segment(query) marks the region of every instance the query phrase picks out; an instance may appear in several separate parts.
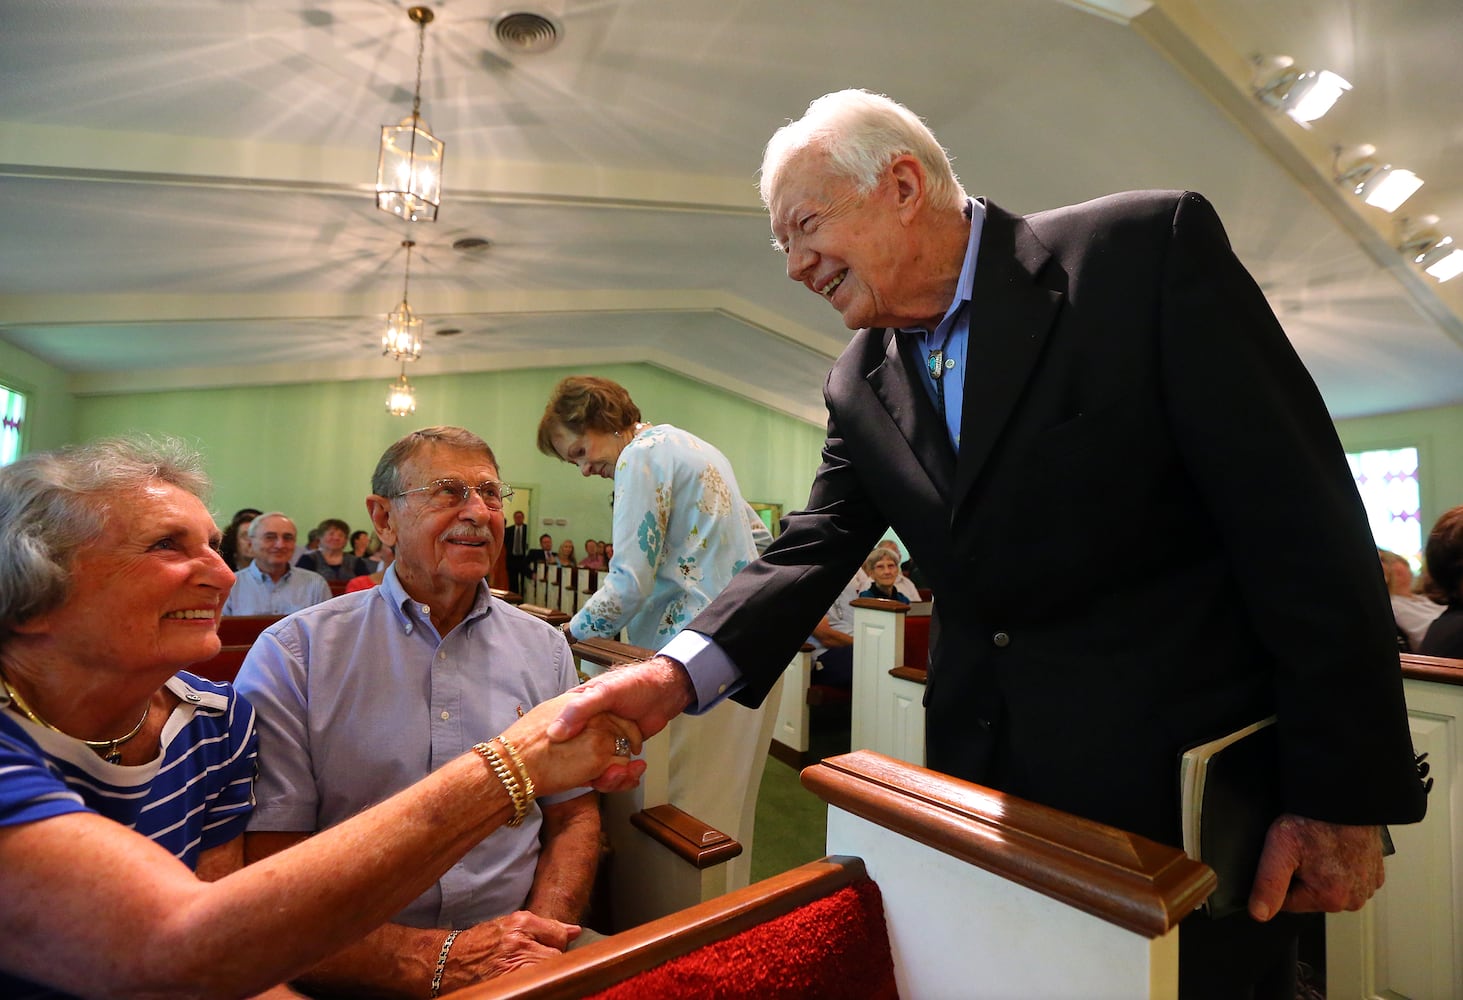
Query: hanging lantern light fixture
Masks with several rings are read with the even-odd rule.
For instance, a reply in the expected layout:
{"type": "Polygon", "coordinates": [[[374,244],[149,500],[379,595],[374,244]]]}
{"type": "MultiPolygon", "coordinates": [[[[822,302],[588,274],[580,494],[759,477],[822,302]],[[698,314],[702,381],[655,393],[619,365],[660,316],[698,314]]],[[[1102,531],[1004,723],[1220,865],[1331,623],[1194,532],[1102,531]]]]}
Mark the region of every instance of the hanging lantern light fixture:
{"type": "Polygon", "coordinates": [[[444,143],[432,134],[420,114],[422,73],[426,27],[435,17],[430,7],[413,6],[408,9],[408,16],[419,28],[416,81],[411,114],[396,125],[382,125],[376,187],[377,207],[411,221],[435,221],[440,203],[444,143]]]}
{"type": "Polygon", "coordinates": [[[405,372],[405,362],[398,378],[390,385],[386,408],[391,415],[401,417],[414,413],[416,409],[415,389],[408,381],[405,372]]]}
{"type": "Polygon", "coordinates": [[[383,354],[402,361],[416,360],[420,355],[422,348],[422,338],[423,320],[412,311],[408,302],[411,254],[415,241],[405,240],[401,244],[406,250],[406,261],[403,297],[399,306],[388,315],[386,328],[382,338],[383,354]]]}

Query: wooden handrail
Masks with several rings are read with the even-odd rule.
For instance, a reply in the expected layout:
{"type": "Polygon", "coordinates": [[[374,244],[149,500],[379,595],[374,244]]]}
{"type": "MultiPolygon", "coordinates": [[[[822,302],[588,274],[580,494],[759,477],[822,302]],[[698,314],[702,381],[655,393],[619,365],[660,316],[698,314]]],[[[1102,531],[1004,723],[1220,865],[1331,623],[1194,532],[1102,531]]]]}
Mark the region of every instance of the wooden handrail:
{"type": "Polygon", "coordinates": [[[887,611],[900,614],[907,614],[910,609],[910,604],[904,602],[879,598],[856,598],[850,602],[850,606],[857,608],[861,607],[872,610],[887,611]]]}
{"type": "Polygon", "coordinates": [[[1201,904],[1217,885],[1215,873],[1174,847],[865,750],[823,760],[802,772],[802,784],[829,804],[1126,929],[1153,938],[1160,937],[1201,904]]]}
{"type": "Polygon", "coordinates": [[[1404,678],[1463,686],[1463,659],[1436,657],[1404,652],[1401,656],[1401,665],[1404,678]]]}
{"type": "Polygon", "coordinates": [[[570,1000],[602,991],[632,976],[701,947],[772,920],[867,877],[863,862],[857,858],[831,857],[799,867],[719,897],[574,950],[552,961],[449,994],[450,1000],[509,1000],[515,998],[538,1000],[570,1000]]]}
{"type": "Polygon", "coordinates": [[[645,648],[604,638],[593,637],[576,641],[573,646],[574,655],[603,667],[609,668],[650,658],[654,655],[653,651],[645,648]]]}

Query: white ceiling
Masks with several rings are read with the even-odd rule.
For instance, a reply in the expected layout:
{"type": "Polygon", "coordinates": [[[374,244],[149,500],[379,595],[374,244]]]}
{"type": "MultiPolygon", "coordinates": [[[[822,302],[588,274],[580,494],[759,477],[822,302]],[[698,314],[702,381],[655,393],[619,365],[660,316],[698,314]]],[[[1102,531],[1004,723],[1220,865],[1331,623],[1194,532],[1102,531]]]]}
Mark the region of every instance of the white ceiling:
{"type": "Polygon", "coordinates": [[[406,224],[373,208],[376,128],[409,112],[417,41],[402,4],[385,0],[0,0],[0,337],[66,371],[78,394],[356,377],[390,381],[397,368],[379,355],[380,327],[402,294],[403,238],[415,239],[410,302],[427,320],[427,349],[408,374],[633,361],[654,363],[818,423],[823,375],[849,336],[830,307],[783,277],[754,188],[762,144],[820,93],[853,85],[888,93],[923,115],[953,155],[965,186],[1011,210],[1029,211],[1134,187],[1195,188],[1210,196],[1338,417],[1463,402],[1463,278],[1439,287],[1393,251],[1395,220],[1362,205],[1330,181],[1330,144],[1368,142],[1429,181],[1404,211],[1435,213],[1463,239],[1463,88],[1456,58],[1463,8],[1456,0],[912,0],[809,4],[786,0],[439,0],[427,38],[423,115],[447,146],[443,208],[437,224],[406,224]],[[1247,92],[1250,52],[1282,53],[1349,78],[1356,89],[1309,133],[1260,106],[1247,92]],[[511,55],[493,39],[493,20],[509,10],[543,10],[562,21],[563,43],[545,55],[511,55]],[[488,250],[453,250],[463,236],[491,239],[488,250]]]}

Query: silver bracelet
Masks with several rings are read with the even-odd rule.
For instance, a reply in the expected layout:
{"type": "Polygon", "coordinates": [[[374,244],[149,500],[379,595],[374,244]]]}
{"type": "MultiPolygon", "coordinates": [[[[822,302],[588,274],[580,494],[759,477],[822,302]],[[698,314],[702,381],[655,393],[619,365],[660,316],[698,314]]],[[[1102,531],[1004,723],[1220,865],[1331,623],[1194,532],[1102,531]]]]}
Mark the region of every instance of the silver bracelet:
{"type": "Polygon", "coordinates": [[[430,998],[438,998],[442,980],[450,950],[460,931],[455,929],[448,933],[440,949],[430,987],[430,998]]]}

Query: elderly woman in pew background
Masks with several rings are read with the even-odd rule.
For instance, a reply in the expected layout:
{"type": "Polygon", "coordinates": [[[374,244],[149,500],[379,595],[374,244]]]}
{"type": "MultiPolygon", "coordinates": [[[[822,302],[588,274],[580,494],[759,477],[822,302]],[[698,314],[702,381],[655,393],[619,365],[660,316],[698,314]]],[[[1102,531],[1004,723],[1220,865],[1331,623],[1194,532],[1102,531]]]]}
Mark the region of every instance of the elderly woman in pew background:
{"type": "MultiPolygon", "coordinates": [[[[742,568],[758,557],[750,522],[759,520],[741,493],[728,459],[710,443],[670,424],[649,424],[625,387],[605,378],[575,375],[557,383],[538,426],[538,450],[578,467],[582,475],[613,479],[612,554],[597,590],[564,628],[571,641],[592,637],[617,638],[623,629],[629,643],[656,651],[706,606],[742,568]]],[[[743,825],[744,800],[754,770],[759,780],[766,747],[759,739],[762,708],[754,710],[729,702],[702,716],[694,730],[672,729],[670,801],[745,843],[750,837],[750,823],[743,825]]]]}
{"type": "MultiPolygon", "coordinates": [[[[393,798],[290,850],[243,869],[241,835],[252,805],[256,745],[253,710],[227,686],[204,680],[181,669],[217,654],[216,617],[234,578],[217,551],[220,536],[202,500],[206,485],[197,457],[178,444],[111,441],[24,458],[0,471],[0,941],[0,996],[237,996],[269,989],[380,923],[417,895],[485,834],[525,812],[531,796],[581,786],[640,743],[635,727],[604,717],[575,745],[548,743],[543,731],[561,708],[552,701],[393,798]]],[[[566,932],[556,923],[523,926],[524,941],[566,932]]]]}

